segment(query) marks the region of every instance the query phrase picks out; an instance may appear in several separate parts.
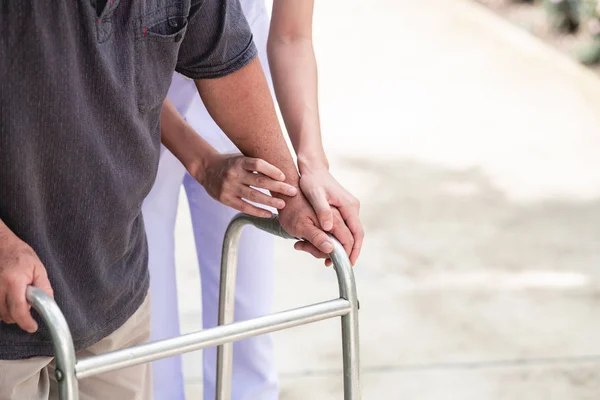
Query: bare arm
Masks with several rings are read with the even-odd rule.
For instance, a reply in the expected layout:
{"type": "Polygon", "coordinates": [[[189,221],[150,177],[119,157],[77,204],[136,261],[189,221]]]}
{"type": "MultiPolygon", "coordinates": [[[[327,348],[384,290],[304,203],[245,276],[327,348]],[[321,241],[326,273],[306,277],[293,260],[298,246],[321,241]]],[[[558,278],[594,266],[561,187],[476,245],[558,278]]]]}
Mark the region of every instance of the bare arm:
{"type": "Polygon", "coordinates": [[[318,99],[318,79],[317,68],[312,39],[313,0],[273,0],[272,18],[267,46],[268,57],[274,84],[275,91],[280,109],[293,146],[298,157],[298,162],[300,169],[304,165],[317,165],[328,167],[328,162],[321,141],[318,99]]]}
{"type": "MultiPolygon", "coordinates": [[[[238,71],[221,78],[196,80],[196,85],[204,103],[213,119],[244,155],[262,159],[279,168],[285,175],[285,181],[295,187],[299,187],[299,175],[283,136],[276,115],[274,106],[262,68],[258,59],[254,60],[238,71]]],[[[326,234],[320,229],[316,215],[304,196],[300,193],[292,198],[279,194],[273,195],[285,200],[287,206],[279,213],[282,226],[291,234],[308,240],[323,253],[330,253],[334,248],[326,234]]],[[[313,255],[324,256],[314,252],[313,255]]]]}
{"type": "Polygon", "coordinates": [[[300,186],[302,191],[316,211],[321,227],[332,232],[342,243],[347,250],[351,248],[350,258],[353,265],[358,258],[362,245],[364,234],[359,217],[359,202],[329,173],[329,164],[323,148],[321,136],[318,99],[318,76],[312,38],[313,0],[274,0],[273,5],[272,18],[267,47],[269,63],[271,70],[277,99],[289,135],[297,156],[299,170],[301,175],[300,186]],[[352,233],[348,234],[344,221],[352,233]]]}
{"type": "Polygon", "coordinates": [[[294,186],[298,186],[299,176],[291,155],[286,144],[276,116],[275,109],[265,76],[257,57],[246,66],[239,70],[222,78],[214,79],[196,80],[196,85],[203,101],[212,118],[239,149],[245,155],[262,159],[280,168],[283,172],[288,183],[294,186]]]}
{"type": "Polygon", "coordinates": [[[164,100],[161,116],[161,141],[180,161],[188,171],[198,182],[202,184],[209,195],[224,204],[242,212],[260,217],[271,217],[271,212],[248,203],[245,199],[281,210],[285,205],[284,201],[267,195],[254,188],[260,188],[268,190],[272,193],[283,193],[292,196],[296,195],[297,191],[294,187],[283,182],[284,177],[282,172],[274,166],[261,159],[246,157],[240,154],[220,154],[191,127],[179,113],[169,100],[164,100]]]}
{"type": "Polygon", "coordinates": [[[161,136],[161,141],[179,160],[192,175],[198,176],[205,170],[210,159],[218,155],[218,152],[189,126],[169,100],[164,100],[160,118],[161,136]]]}

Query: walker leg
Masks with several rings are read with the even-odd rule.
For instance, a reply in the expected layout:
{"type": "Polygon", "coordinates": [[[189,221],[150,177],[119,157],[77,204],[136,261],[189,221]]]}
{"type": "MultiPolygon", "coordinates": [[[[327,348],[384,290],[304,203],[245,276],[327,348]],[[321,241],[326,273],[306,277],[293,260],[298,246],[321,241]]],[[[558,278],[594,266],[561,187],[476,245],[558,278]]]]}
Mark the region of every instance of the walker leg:
{"type": "MultiPolygon", "coordinates": [[[[360,367],[358,321],[358,300],[352,266],[342,246],[334,237],[330,235],[334,244],[334,250],[331,255],[338,281],[340,297],[349,301],[352,307],[349,313],[341,317],[342,327],[343,369],[344,381],[344,400],[360,400],[360,367]]],[[[264,219],[239,214],[231,222],[225,234],[222,256],[219,305],[219,325],[232,323],[234,318],[235,294],[235,284],[237,272],[238,245],[242,230],[245,225],[252,225],[265,231],[284,238],[293,238],[282,229],[276,218],[264,219]]],[[[217,347],[216,400],[231,400],[232,369],[233,343],[227,343],[217,347]]]]}
{"type": "Polygon", "coordinates": [[[333,240],[334,246],[334,251],[331,256],[338,279],[340,297],[349,301],[352,305],[352,311],[348,314],[341,316],[342,339],[343,361],[344,391],[344,400],[361,400],[360,381],[360,360],[359,343],[358,310],[359,306],[354,276],[350,262],[342,246],[337,240],[333,240]]]}
{"type": "Polygon", "coordinates": [[[27,298],[31,305],[43,318],[51,334],[54,350],[56,367],[55,370],[55,377],[58,383],[59,395],[59,400],[79,400],[78,383],[75,374],[75,369],[76,357],[72,337],[66,321],[63,315],[55,302],[39,288],[30,286],[27,290],[27,298]]]}
{"type": "MultiPolygon", "coordinates": [[[[221,267],[218,321],[218,325],[225,325],[233,322],[234,318],[235,294],[235,289],[237,272],[238,250],[238,246],[244,224],[243,220],[234,218],[228,227],[225,234],[223,245],[221,267]]],[[[232,376],[233,350],[233,343],[226,343],[217,347],[216,371],[216,400],[231,400],[232,376]]]]}

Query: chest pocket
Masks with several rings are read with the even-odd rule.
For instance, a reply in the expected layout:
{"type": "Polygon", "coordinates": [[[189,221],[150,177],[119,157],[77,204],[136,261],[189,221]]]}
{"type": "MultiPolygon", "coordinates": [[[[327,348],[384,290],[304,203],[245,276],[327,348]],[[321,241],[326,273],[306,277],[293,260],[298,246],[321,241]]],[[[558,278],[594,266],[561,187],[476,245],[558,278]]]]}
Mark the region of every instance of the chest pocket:
{"type": "Polygon", "coordinates": [[[139,110],[143,113],[153,110],[161,105],[167,94],[176,63],[179,49],[187,28],[187,18],[189,11],[182,2],[170,2],[168,6],[160,8],[145,14],[140,18],[136,27],[135,42],[135,80],[137,101],[139,110]]]}

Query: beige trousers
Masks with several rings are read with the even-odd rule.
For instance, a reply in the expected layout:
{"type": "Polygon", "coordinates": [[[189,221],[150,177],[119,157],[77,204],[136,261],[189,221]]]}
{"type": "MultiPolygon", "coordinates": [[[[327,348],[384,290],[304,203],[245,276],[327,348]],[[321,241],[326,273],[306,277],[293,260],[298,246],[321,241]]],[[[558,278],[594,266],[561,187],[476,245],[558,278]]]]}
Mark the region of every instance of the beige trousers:
{"type": "MultiPolygon", "coordinates": [[[[54,377],[54,365],[53,358],[45,357],[39,357],[30,359],[13,361],[6,361],[0,360],[0,400],[58,400],[58,390],[57,383],[54,377]]],[[[79,381],[80,400],[152,400],[151,366],[147,363],[108,373],[83,379],[79,381]]],[[[77,358],[86,357],[140,344],[147,342],[150,335],[150,300],[148,295],[143,304],[126,323],[113,333],[92,346],[77,353],[77,358]]]]}

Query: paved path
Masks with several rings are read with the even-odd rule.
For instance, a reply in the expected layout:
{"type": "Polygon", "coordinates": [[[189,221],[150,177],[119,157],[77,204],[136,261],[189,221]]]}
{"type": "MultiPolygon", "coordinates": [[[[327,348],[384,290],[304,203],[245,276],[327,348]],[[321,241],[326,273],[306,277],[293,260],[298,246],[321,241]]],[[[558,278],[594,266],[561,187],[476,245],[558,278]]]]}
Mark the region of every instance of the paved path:
{"type": "MultiPolygon", "coordinates": [[[[368,237],[357,274],[361,300],[362,348],[365,400],[399,399],[406,400],[579,400],[600,398],[600,133],[600,84],[596,78],[532,38],[468,2],[457,0],[330,0],[317,2],[315,32],[320,69],[324,134],[335,174],[362,199],[362,212],[368,237]]],[[[282,400],[341,400],[339,322],[328,321],[275,334],[282,382],[282,400]]],[[[282,309],[330,298],[336,294],[335,275],[281,240],[277,249],[278,309],[282,309]]],[[[198,285],[190,230],[184,206],[178,229],[178,258],[182,290],[184,330],[200,329],[198,285]]],[[[185,357],[190,398],[200,398],[199,354],[185,357]]]]}

